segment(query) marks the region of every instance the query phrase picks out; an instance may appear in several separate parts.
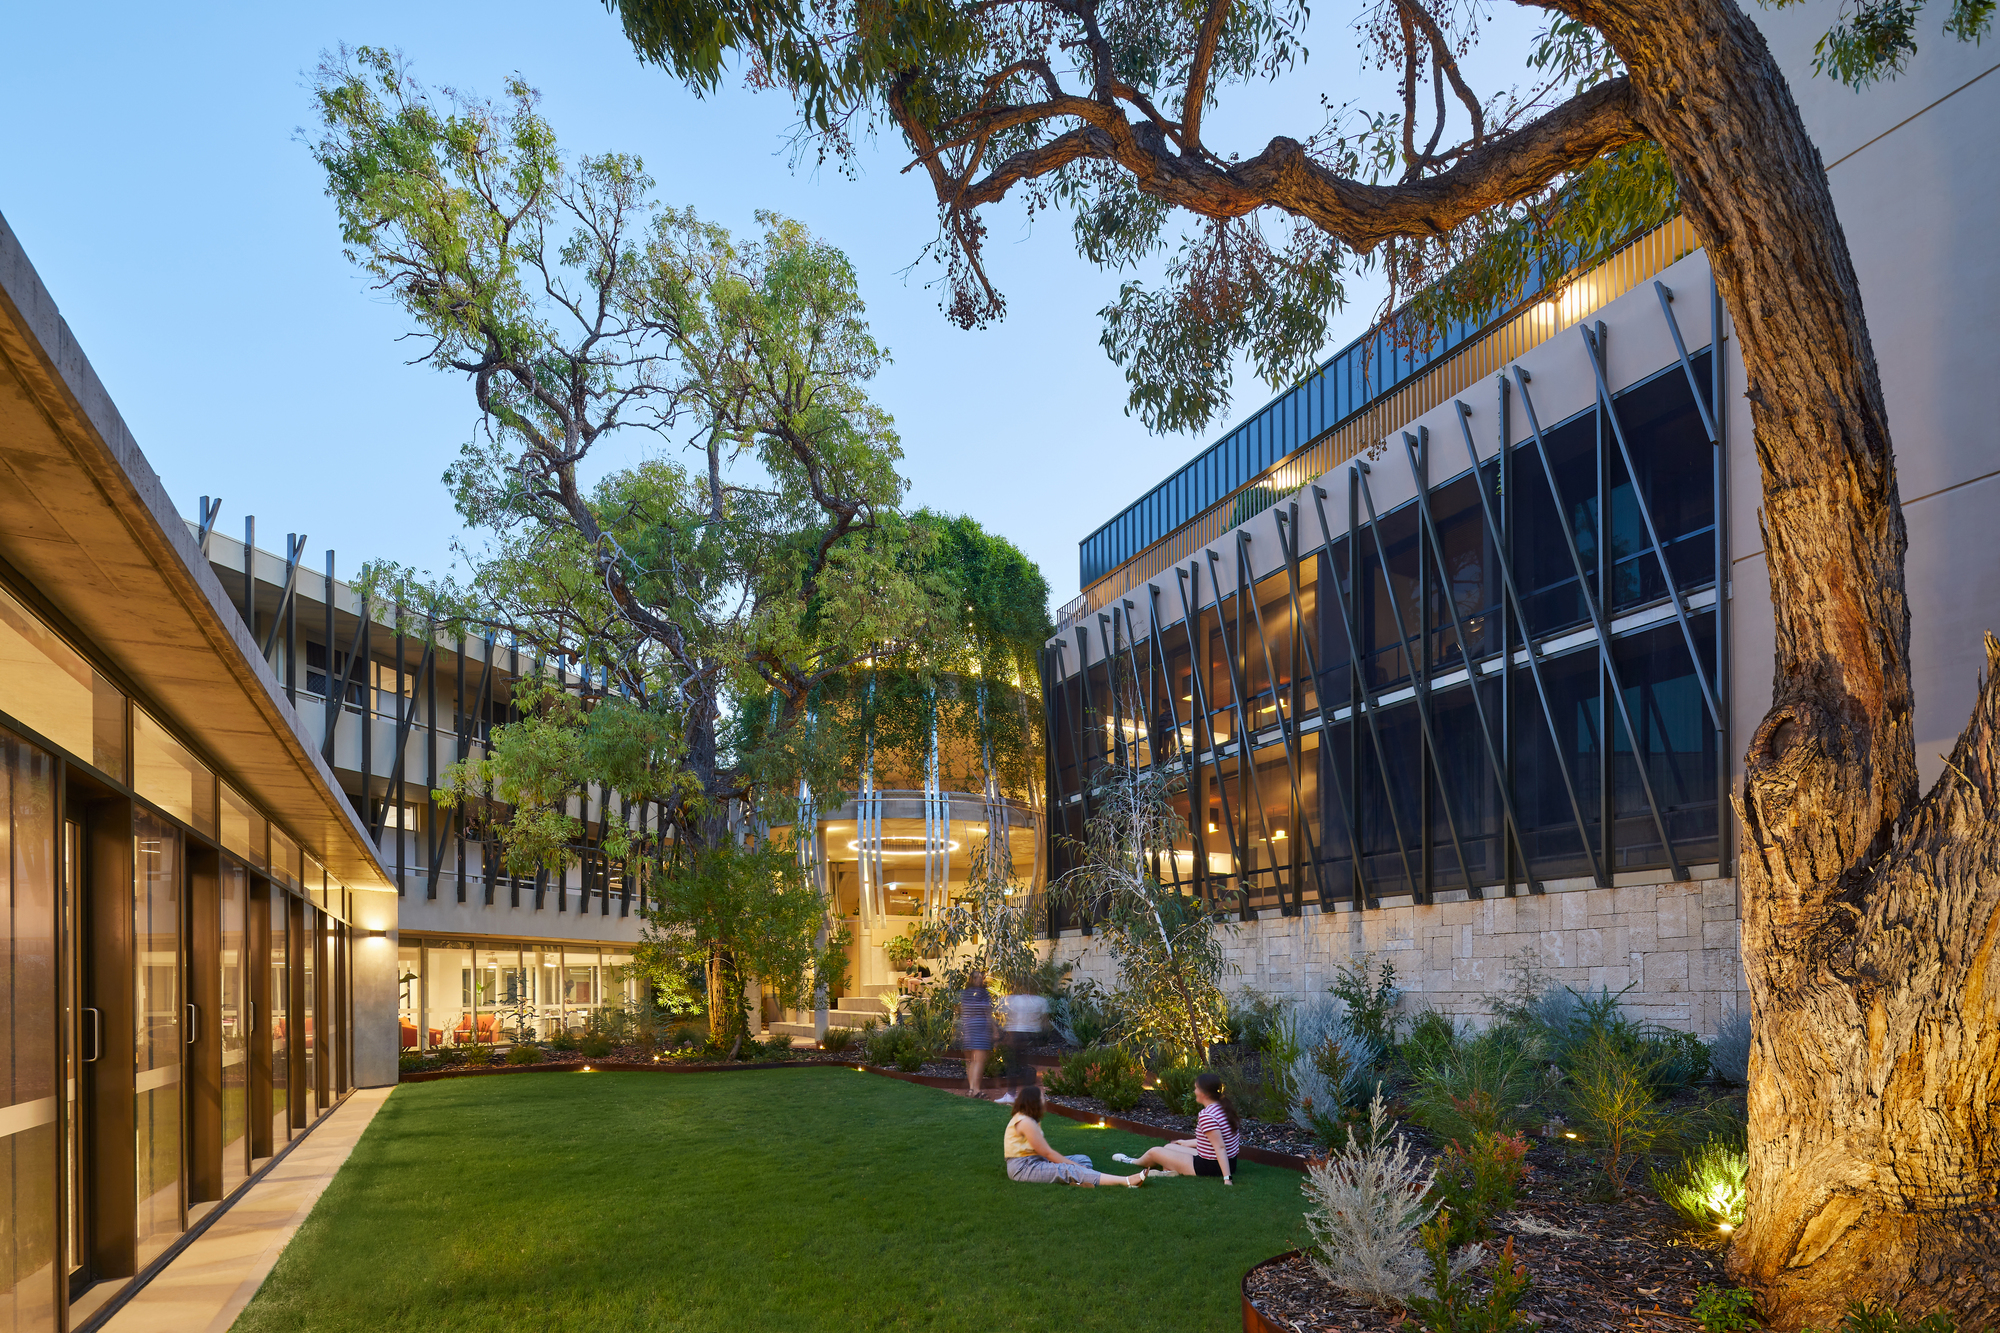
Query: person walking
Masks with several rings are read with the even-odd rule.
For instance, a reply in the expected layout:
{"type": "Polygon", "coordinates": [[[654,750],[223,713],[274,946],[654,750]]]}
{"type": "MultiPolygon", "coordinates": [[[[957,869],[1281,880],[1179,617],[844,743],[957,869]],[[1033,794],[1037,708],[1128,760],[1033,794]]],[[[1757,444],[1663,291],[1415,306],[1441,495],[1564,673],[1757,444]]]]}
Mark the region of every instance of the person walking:
{"type": "Polygon", "coordinates": [[[1048,1019],[1048,1000],[1031,990],[1028,979],[1017,975],[1009,980],[1009,993],[1003,1001],[1006,1066],[1005,1078],[1009,1091],[997,1100],[1002,1104],[1015,1104],[1022,1088],[1038,1086],[1037,1076],[1029,1054],[1031,1047],[1037,1043],[1048,1019]]]}
{"type": "Polygon", "coordinates": [[[966,984],[959,997],[959,1023],[969,1094],[975,1097],[982,1096],[982,1081],[985,1064],[993,1047],[994,1038],[992,1000],[983,970],[975,968],[968,975],[966,984]]]}

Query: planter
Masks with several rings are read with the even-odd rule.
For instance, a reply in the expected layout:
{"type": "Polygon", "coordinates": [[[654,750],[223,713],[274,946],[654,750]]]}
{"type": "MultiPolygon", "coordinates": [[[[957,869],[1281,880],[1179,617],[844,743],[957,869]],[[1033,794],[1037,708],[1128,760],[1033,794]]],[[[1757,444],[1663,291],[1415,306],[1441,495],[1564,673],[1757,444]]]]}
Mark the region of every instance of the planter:
{"type": "Polygon", "coordinates": [[[1286,1262],[1300,1255],[1302,1251],[1292,1250],[1266,1260],[1247,1270],[1240,1285],[1243,1325],[1244,1333],[1292,1333],[1292,1331],[1265,1317],[1254,1305],[1248,1293],[1249,1278],[1263,1268],[1286,1262]]]}

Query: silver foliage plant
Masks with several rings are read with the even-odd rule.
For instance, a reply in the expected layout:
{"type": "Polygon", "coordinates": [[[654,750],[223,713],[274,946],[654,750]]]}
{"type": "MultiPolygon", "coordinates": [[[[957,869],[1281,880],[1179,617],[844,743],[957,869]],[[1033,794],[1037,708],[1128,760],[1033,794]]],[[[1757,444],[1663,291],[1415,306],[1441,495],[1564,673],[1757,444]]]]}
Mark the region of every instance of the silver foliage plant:
{"type": "MultiPolygon", "coordinates": [[[[1325,1160],[1310,1164],[1303,1187],[1308,1201],[1306,1220],[1315,1244],[1307,1255],[1319,1275],[1337,1288],[1380,1309],[1398,1309],[1422,1289],[1430,1262],[1418,1243],[1418,1230],[1435,1216],[1437,1204],[1426,1201],[1436,1176],[1420,1158],[1412,1158],[1398,1125],[1389,1121],[1379,1083],[1371,1102],[1368,1133],[1351,1135],[1344,1146],[1325,1160]]],[[[1484,1257],[1482,1246],[1464,1246],[1449,1262],[1454,1278],[1470,1270],[1484,1257]]]]}
{"type": "Polygon", "coordinates": [[[1712,1067],[1724,1078],[1737,1085],[1747,1085],[1751,1040],[1750,1016],[1747,1008],[1736,1008],[1719,1026],[1710,1049],[1712,1067]]]}
{"type": "Polygon", "coordinates": [[[1276,1019],[1275,1046],[1287,1065],[1288,1113],[1295,1124],[1314,1133],[1357,1101],[1366,1076],[1380,1054],[1374,1045],[1354,1030],[1344,1003],[1330,998],[1317,998],[1282,1010],[1276,1019]]]}

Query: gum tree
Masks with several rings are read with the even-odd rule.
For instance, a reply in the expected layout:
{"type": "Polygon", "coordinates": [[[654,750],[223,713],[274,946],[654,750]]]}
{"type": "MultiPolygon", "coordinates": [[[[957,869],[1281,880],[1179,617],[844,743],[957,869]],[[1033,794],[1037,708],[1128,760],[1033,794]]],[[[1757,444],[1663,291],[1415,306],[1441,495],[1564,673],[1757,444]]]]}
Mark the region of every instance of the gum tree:
{"type": "MultiPolygon", "coordinates": [[[[791,996],[801,988],[825,905],[790,856],[758,849],[764,827],[788,821],[802,781],[832,792],[846,739],[817,723],[815,694],[863,659],[956,640],[958,592],[922,572],[926,535],[901,513],[900,447],[890,419],[865,390],[886,356],[869,334],[851,265],[795,222],[763,214],[763,235],[749,242],[657,202],[641,161],[624,155],[565,157],[526,84],[511,79],[502,104],[422,89],[391,54],[365,48],[328,60],[313,84],[322,128],[312,147],[336,206],[349,258],[407,315],[418,361],[468,382],[479,410],[480,434],[445,475],[463,519],[482,535],[468,587],[426,590],[459,620],[516,635],[524,648],[585,677],[583,689],[535,682],[516,694],[526,720],[495,732],[491,756],[452,774],[453,795],[502,801],[492,823],[511,869],[561,868],[584,831],[568,804],[593,785],[658,809],[646,850],[662,860],[652,957],[702,965],[718,1039],[743,1033],[742,983],[760,976],[791,996]],[[656,446],[637,462],[605,453],[622,431],[656,446]]],[[[639,841],[625,820],[604,818],[602,848],[618,858],[639,841]]]]}
{"type": "MultiPolygon", "coordinates": [[[[1006,197],[1069,207],[1084,254],[1117,267],[1172,247],[1164,289],[1131,282],[1107,315],[1106,346],[1126,364],[1136,408],[1162,428],[1205,423],[1225,401],[1230,357],[1244,351],[1275,383],[1300,370],[1320,344],[1348,265],[1379,262],[1404,289],[1450,274],[1435,303],[1490,310],[1538,252],[1588,260],[1594,247],[1677,206],[1698,232],[1740,337],[1761,478],[1776,645],[1773,706],[1749,738],[1740,803],[1745,966],[1758,1022],[1752,1072],[1750,1218],[1733,1245],[1732,1271],[1757,1286],[1782,1326],[1832,1322],[1849,1298],[1872,1294],[1914,1311],[1943,1301],[1978,1319],[2000,1316],[2000,1196],[2000,970],[1996,728],[2000,697],[1991,668],[1942,781],[1921,793],[1913,747],[1904,528],[1886,411],[1855,275],[1819,157],[1765,38],[1734,0],[1538,0],[1550,24],[1523,62],[1542,83],[1486,99],[1469,87],[1461,63],[1484,9],[1436,0],[1383,0],[1364,14],[1365,37],[1400,80],[1401,105],[1361,119],[1302,126],[1238,153],[1212,141],[1205,123],[1229,86],[1299,74],[1304,7],[1293,0],[827,0],[613,0],[636,50],[702,87],[742,52],[753,80],[796,95],[807,127],[835,151],[869,124],[892,126],[935,187],[952,317],[974,325],[1004,308],[983,267],[981,209],[1006,197]]],[[[1858,85],[1899,72],[1916,45],[1923,0],[1846,0],[1819,46],[1819,73],[1858,85]]],[[[1977,40],[1990,28],[1993,0],[1944,0],[1929,12],[1950,40],[1977,40]]]]}

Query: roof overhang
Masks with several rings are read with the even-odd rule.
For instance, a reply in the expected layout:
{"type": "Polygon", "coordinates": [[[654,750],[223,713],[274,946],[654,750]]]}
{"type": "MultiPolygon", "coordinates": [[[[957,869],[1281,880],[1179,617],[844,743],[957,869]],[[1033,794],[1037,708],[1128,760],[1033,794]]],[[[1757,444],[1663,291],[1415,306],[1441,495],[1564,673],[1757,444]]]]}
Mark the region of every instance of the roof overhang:
{"type": "Polygon", "coordinates": [[[330,873],[350,888],[395,891],[362,825],[210,567],[4,219],[0,216],[0,555],[135,689],[140,701],[220,767],[221,775],[325,862],[330,873]]]}

